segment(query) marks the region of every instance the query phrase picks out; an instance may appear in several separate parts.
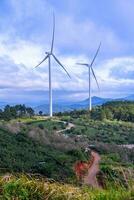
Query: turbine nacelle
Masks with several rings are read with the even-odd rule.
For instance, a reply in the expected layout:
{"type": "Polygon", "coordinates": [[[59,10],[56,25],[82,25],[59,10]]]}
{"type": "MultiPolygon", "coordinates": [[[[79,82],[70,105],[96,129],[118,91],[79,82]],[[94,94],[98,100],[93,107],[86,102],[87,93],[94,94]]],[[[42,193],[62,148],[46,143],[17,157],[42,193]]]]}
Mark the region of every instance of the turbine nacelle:
{"type": "Polygon", "coordinates": [[[82,65],[88,67],[90,67],[90,65],[86,63],[75,63],[78,65],[82,65]]]}
{"type": "Polygon", "coordinates": [[[45,52],[45,54],[49,56],[50,55],[53,53],[49,52],[45,52]]]}

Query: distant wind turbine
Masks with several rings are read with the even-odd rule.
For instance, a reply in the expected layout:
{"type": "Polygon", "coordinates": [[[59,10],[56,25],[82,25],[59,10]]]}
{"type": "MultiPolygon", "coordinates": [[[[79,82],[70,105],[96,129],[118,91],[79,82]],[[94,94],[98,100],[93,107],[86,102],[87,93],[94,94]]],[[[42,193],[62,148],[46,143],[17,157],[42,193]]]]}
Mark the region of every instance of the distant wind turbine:
{"type": "Polygon", "coordinates": [[[77,63],[75,64],[82,65],[88,67],[89,79],[89,110],[91,111],[92,110],[92,106],[91,93],[91,73],[92,73],[97,85],[97,86],[99,90],[99,85],[94,71],[92,65],[93,67],[93,64],[99,52],[101,45],[101,43],[100,43],[95,55],[93,58],[92,62],[90,64],[88,63],[77,63]]]}
{"type": "Polygon", "coordinates": [[[46,56],[45,57],[36,67],[40,66],[42,63],[48,59],[49,73],[49,114],[51,118],[53,115],[52,99],[52,87],[51,72],[51,57],[53,57],[56,62],[62,67],[69,77],[70,79],[71,77],[64,66],[63,66],[56,56],[54,55],[53,50],[54,46],[55,32],[55,16],[53,13],[53,30],[52,37],[51,48],[49,52],[46,52],[46,56]]]}

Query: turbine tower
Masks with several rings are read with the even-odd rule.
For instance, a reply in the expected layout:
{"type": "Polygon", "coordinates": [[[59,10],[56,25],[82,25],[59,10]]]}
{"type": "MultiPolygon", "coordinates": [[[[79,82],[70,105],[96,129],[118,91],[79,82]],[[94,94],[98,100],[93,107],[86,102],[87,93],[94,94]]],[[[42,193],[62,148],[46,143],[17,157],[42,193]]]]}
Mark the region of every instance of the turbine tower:
{"type": "Polygon", "coordinates": [[[93,59],[90,64],[88,63],[77,63],[78,65],[82,65],[88,67],[89,81],[89,111],[93,110],[92,109],[92,105],[91,92],[91,72],[96,82],[98,88],[99,90],[99,85],[94,71],[93,68],[93,64],[99,52],[101,45],[101,43],[100,43],[98,48],[93,58],[93,59]]]}
{"type": "Polygon", "coordinates": [[[62,67],[69,77],[70,79],[71,77],[64,66],[62,64],[54,54],[53,51],[54,46],[55,32],[55,16],[53,13],[53,30],[52,37],[51,48],[49,52],[46,52],[46,56],[45,57],[35,68],[39,67],[42,63],[48,59],[49,75],[49,114],[51,118],[53,115],[52,99],[52,81],[51,76],[52,78],[51,71],[51,57],[53,57],[56,62],[61,66],[59,67],[62,67]]]}

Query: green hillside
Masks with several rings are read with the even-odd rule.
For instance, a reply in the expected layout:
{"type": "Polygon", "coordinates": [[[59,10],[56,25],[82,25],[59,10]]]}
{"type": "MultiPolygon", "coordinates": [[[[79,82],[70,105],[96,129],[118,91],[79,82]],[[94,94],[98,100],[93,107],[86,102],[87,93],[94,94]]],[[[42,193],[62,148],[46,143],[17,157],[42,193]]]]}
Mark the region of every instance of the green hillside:
{"type": "Polygon", "coordinates": [[[114,102],[106,104],[100,107],[97,107],[90,113],[84,110],[69,112],[71,113],[60,113],[52,119],[42,116],[27,116],[27,113],[22,113],[22,116],[17,117],[17,112],[15,116],[10,114],[10,110],[7,111],[10,117],[0,121],[0,171],[1,175],[0,188],[1,199],[12,199],[12,197],[22,199],[46,199],[50,194],[50,199],[74,199],[82,200],[99,199],[125,200],[134,199],[133,183],[134,177],[134,148],[130,149],[121,145],[130,145],[134,144],[134,125],[132,121],[117,119],[114,116],[111,120],[101,113],[108,113],[108,109],[113,116],[115,111],[115,107],[120,111],[120,115],[124,114],[123,110],[120,109],[121,105],[125,106],[126,110],[133,110],[134,104],[114,102]],[[74,163],[79,160],[86,161],[90,159],[89,153],[84,150],[88,148],[98,151],[101,156],[100,173],[98,176],[98,181],[103,181],[105,189],[96,191],[88,187],[81,187],[75,176],[73,169],[74,163]],[[13,175],[12,180],[3,181],[3,176],[8,173],[13,175]],[[45,184],[45,188],[41,187],[45,184]],[[39,183],[39,189],[37,186],[39,183]]]}

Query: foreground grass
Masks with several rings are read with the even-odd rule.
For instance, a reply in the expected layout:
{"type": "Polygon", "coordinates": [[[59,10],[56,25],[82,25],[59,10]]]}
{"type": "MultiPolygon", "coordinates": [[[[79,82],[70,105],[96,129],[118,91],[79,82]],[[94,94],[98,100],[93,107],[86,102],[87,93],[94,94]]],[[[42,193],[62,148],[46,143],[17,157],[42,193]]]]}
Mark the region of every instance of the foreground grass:
{"type": "Polygon", "coordinates": [[[72,186],[72,185],[67,184],[63,184],[55,182],[51,182],[47,180],[44,180],[40,178],[33,178],[29,176],[23,175],[21,175],[17,177],[14,176],[0,177],[0,199],[5,200],[13,200],[11,199],[18,200],[133,200],[134,198],[134,190],[130,189],[126,189],[122,187],[119,187],[115,189],[109,188],[111,189],[103,190],[96,190],[86,187],[81,188],[72,186]]]}

